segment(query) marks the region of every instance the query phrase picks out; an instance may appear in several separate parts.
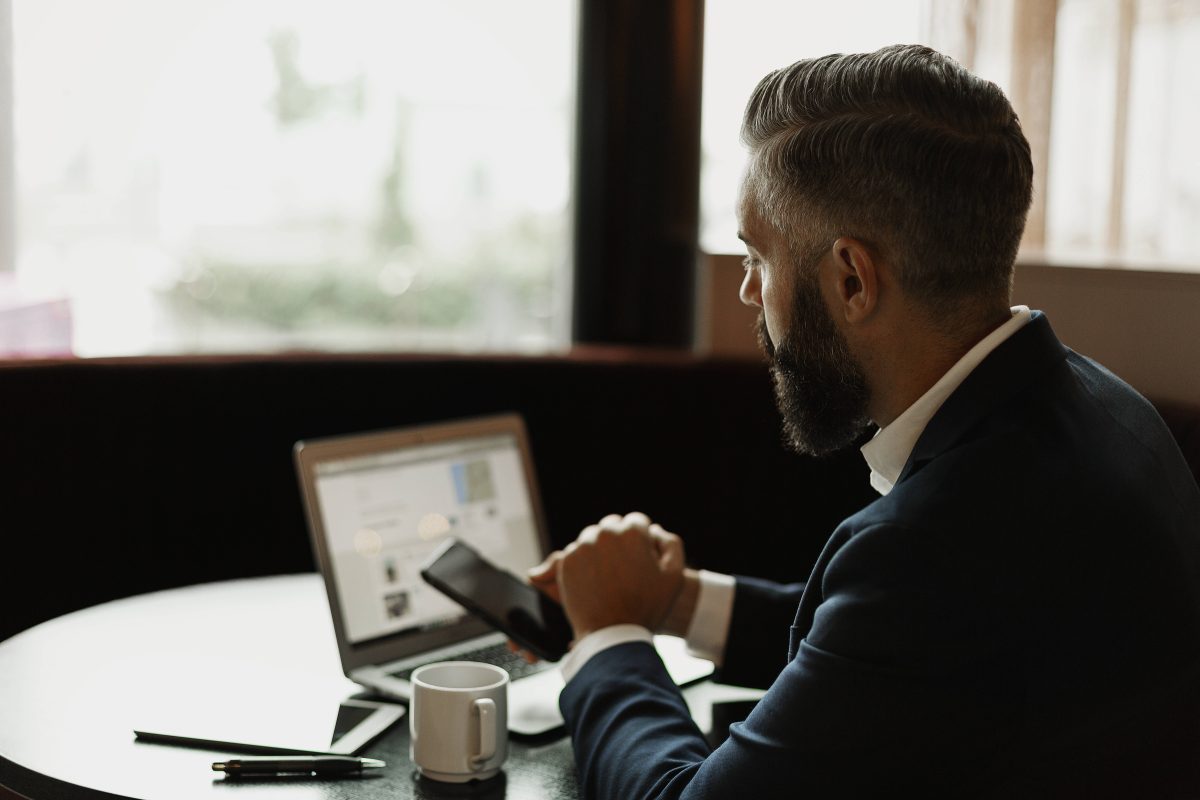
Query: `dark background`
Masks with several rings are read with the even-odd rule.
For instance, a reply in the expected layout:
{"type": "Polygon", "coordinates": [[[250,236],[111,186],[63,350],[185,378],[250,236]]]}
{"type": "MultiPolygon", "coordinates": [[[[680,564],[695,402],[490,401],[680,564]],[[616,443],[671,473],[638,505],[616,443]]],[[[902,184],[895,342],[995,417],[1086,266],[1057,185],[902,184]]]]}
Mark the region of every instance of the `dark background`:
{"type": "Polygon", "coordinates": [[[315,570],[292,458],[293,444],[301,439],[516,410],[527,419],[549,530],[556,545],[563,545],[607,513],[640,510],[684,537],[692,565],[801,581],[836,523],[870,499],[866,467],[855,450],[821,461],[795,456],[783,449],[767,370],[760,364],[671,354],[622,351],[565,357],[310,356],[218,358],[120,359],[2,367],[0,377],[4,543],[0,582],[0,640],[42,620],[105,600],[194,582],[315,570]]]}

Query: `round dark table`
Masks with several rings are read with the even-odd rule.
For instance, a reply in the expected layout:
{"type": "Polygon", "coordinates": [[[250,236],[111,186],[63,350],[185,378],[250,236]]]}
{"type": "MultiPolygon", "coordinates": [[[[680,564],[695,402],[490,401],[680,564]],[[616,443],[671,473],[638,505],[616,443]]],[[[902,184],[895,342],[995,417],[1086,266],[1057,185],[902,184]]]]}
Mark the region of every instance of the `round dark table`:
{"type": "MultiPolygon", "coordinates": [[[[463,797],[514,800],[570,800],[579,796],[570,742],[566,736],[552,734],[534,739],[510,737],[509,756],[500,777],[480,783],[452,787],[417,778],[410,760],[407,715],[360,753],[386,762],[387,767],[368,777],[329,781],[306,778],[228,780],[211,771],[210,764],[237,753],[140,741],[132,734],[148,717],[173,704],[233,688],[240,694],[283,694],[333,706],[347,697],[371,698],[342,674],[323,584],[316,573],[204,584],[126,598],[64,615],[0,642],[0,800],[12,797],[6,788],[32,800],[80,800],[96,798],[270,800],[356,800],[463,797]]],[[[688,687],[683,694],[701,731],[711,729],[713,703],[749,702],[763,692],[704,682],[688,687]]]]}
{"type": "Polygon", "coordinates": [[[0,785],[28,798],[137,798],[141,800],[187,800],[220,797],[239,800],[288,800],[469,797],[488,798],[577,798],[578,793],[569,738],[560,735],[538,740],[510,740],[510,754],[501,777],[461,788],[439,785],[415,777],[409,757],[407,715],[367,747],[361,754],[386,761],[387,767],[370,777],[330,780],[299,778],[230,781],[211,771],[210,765],[235,753],[138,741],[133,734],[147,715],[196,688],[237,684],[239,692],[270,682],[273,693],[293,688],[309,701],[335,703],[349,696],[370,697],[342,675],[323,585],[315,573],[206,584],[131,597],[75,612],[42,624],[0,643],[0,785]]]}

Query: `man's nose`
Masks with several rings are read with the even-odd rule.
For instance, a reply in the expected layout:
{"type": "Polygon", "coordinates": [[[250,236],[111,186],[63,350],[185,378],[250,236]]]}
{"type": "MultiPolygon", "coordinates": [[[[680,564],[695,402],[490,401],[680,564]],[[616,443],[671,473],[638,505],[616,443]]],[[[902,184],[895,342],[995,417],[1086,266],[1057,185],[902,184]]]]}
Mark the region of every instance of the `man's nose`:
{"type": "Polygon", "coordinates": [[[740,287],[739,295],[742,302],[747,305],[762,308],[761,287],[756,269],[747,269],[740,287]]]}

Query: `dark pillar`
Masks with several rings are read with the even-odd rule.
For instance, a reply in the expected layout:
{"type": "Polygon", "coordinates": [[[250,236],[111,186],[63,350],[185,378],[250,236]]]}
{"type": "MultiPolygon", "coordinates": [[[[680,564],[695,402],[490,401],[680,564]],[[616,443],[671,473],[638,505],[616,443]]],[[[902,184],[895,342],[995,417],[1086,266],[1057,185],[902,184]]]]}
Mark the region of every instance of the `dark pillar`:
{"type": "Polygon", "coordinates": [[[573,340],[578,343],[643,344],[652,346],[690,348],[693,335],[695,268],[698,243],[703,0],[580,0],[580,66],[575,155],[573,340]]]}

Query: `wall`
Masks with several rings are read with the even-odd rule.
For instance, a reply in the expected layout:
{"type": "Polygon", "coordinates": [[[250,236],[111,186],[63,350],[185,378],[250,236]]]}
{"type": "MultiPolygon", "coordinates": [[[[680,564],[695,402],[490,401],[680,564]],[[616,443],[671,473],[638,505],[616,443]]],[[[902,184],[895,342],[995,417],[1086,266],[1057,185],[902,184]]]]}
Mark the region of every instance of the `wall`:
{"type": "MultiPolygon", "coordinates": [[[[1060,339],[1072,348],[1104,364],[1144,394],[1156,399],[1200,403],[1200,273],[1054,266],[1038,263],[1018,264],[1013,302],[1046,311],[1060,339]]],[[[699,268],[697,349],[704,354],[759,358],[754,332],[755,311],[740,304],[737,294],[743,272],[740,256],[702,256],[699,268]]]]}
{"type": "Polygon", "coordinates": [[[1045,310],[1061,340],[1080,353],[1096,359],[1150,398],[1200,403],[1200,274],[1141,270],[1070,267],[1023,264],[1018,267],[1014,290],[1014,302],[1045,310]]]}

